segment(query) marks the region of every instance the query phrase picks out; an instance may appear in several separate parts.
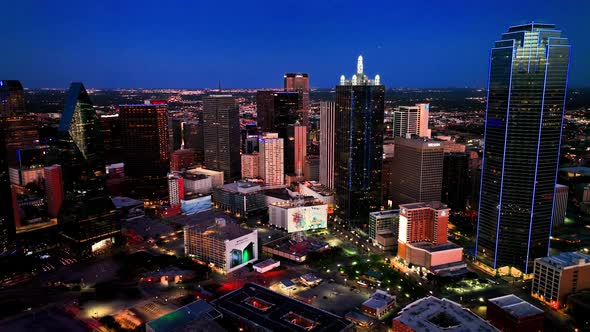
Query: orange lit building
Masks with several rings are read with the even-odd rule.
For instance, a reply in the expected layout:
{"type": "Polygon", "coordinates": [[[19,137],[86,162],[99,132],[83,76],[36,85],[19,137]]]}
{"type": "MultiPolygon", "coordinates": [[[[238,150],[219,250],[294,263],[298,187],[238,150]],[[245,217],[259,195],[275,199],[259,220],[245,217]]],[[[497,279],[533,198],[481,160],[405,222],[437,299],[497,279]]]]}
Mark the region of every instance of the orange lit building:
{"type": "Polygon", "coordinates": [[[177,150],[172,153],[171,158],[171,171],[180,171],[194,165],[195,163],[195,154],[193,150],[189,149],[184,149],[180,150],[177,150]]]}
{"type": "Polygon", "coordinates": [[[448,217],[450,210],[447,205],[437,202],[429,202],[427,203],[419,203],[403,204],[399,206],[398,257],[404,259],[407,263],[427,268],[429,270],[434,273],[446,272],[464,269],[467,265],[462,261],[463,249],[447,240],[448,221],[448,217]]]}

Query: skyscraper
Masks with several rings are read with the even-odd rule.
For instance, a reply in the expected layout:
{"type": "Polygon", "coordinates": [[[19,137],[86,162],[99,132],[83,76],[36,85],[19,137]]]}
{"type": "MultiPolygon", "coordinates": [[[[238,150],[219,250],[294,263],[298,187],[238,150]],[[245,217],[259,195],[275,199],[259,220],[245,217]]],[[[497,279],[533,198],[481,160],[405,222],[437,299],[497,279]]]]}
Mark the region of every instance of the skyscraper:
{"type": "Polygon", "coordinates": [[[334,155],[335,141],[334,143],[335,135],[335,103],[331,101],[324,101],[320,103],[320,179],[320,183],[333,190],[334,186],[334,162],[335,158],[334,155]]]}
{"type": "Polygon", "coordinates": [[[26,111],[26,107],[25,96],[22,84],[17,80],[0,80],[0,116],[5,116],[16,115],[22,113],[26,111]]]}
{"type": "Polygon", "coordinates": [[[0,126],[0,196],[3,199],[0,199],[0,253],[1,253],[8,249],[10,239],[14,232],[14,219],[13,202],[8,169],[8,163],[6,159],[6,147],[4,138],[5,134],[2,126],[0,126]]]}
{"type": "Polygon", "coordinates": [[[401,204],[420,202],[440,201],[442,188],[443,172],[443,161],[444,156],[442,143],[440,142],[420,138],[410,139],[395,137],[395,155],[393,159],[391,179],[392,186],[391,190],[394,206],[401,204]]]}
{"type": "Polygon", "coordinates": [[[98,193],[104,189],[104,184],[101,177],[104,171],[103,141],[101,131],[100,122],[86,89],[81,82],[71,83],[66,99],[64,110],[58,128],[59,139],[58,152],[58,159],[54,162],[61,165],[66,191],[75,195],[90,196],[98,193]]]}
{"type": "Polygon", "coordinates": [[[307,149],[307,130],[306,126],[302,125],[298,122],[288,125],[287,130],[287,137],[285,149],[285,157],[284,170],[286,174],[293,174],[297,176],[303,176],[307,149]]]}
{"type": "Polygon", "coordinates": [[[392,137],[406,137],[409,135],[416,135],[420,137],[425,137],[430,138],[431,134],[428,128],[429,110],[429,104],[422,103],[415,106],[399,106],[394,109],[393,114],[393,130],[392,137]]]}
{"type": "Polygon", "coordinates": [[[534,259],[548,255],[555,190],[555,183],[558,166],[570,53],[569,42],[554,25],[531,23],[509,28],[491,50],[490,61],[480,200],[476,247],[477,260],[495,270],[505,267],[513,267],[526,274],[532,273],[534,259]]]}
{"type": "Polygon", "coordinates": [[[284,76],[284,91],[293,91],[299,93],[299,101],[300,109],[307,110],[310,108],[309,97],[309,77],[307,73],[286,73],[284,76]]]}
{"type": "Polygon", "coordinates": [[[240,148],[241,144],[239,114],[239,110],[234,97],[230,95],[212,95],[203,99],[203,115],[204,153],[204,164],[208,168],[224,172],[224,176],[227,181],[238,180],[241,176],[241,167],[240,148]]]}
{"type": "Polygon", "coordinates": [[[283,156],[284,150],[284,140],[278,137],[278,134],[274,133],[269,133],[259,139],[259,175],[264,181],[266,185],[280,185],[284,184],[284,161],[283,156]]]}
{"type": "Polygon", "coordinates": [[[471,183],[470,185],[469,170],[469,152],[453,152],[444,154],[443,169],[443,176],[441,198],[441,202],[448,204],[451,209],[456,212],[460,212],[465,210],[467,200],[470,193],[471,183]]]}
{"type": "Polygon", "coordinates": [[[335,119],[335,198],[337,216],[347,222],[352,226],[358,226],[368,222],[369,212],[381,209],[381,180],[384,126],[384,101],[385,87],[380,84],[380,78],[377,74],[374,80],[370,80],[363,72],[363,59],[360,55],[357,62],[357,71],[349,81],[342,75],[340,79],[340,84],[336,86],[335,119]]]}
{"type": "Polygon", "coordinates": [[[270,90],[258,90],[256,96],[257,123],[258,128],[261,133],[268,132],[272,132],[274,129],[274,91],[270,90]]]}
{"type": "Polygon", "coordinates": [[[54,165],[43,168],[45,183],[45,188],[47,200],[47,213],[52,217],[57,217],[64,199],[64,195],[62,175],[62,167],[59,165],[54,165]]]}
{"type": "Polygon", "coordinates": [[[11,166],[19,164],[20,155],[26,150],[30,150],[38,147],[39,137],[37,116],[20,114],[21,115],[0,116],[0,126],[4,128],[7,159],[8,162],[11,166]]]}
{"type": "Polygon", "coordinates": [[[187,121],[183,123],[183,135],[184,147],[193,151],[195,155],[195,163],[202,164],[204,159],[204,147],[203,126],[202,119],[192,121],[187,121]]]}
{"type": "Polygon", "coordinates": [[[170,150],[168,128],[168,108],[165,103],[146,101],[146,104],[131,104],[119,106],[122,132],[122,142],[124,153],[125,175],[137,178],[152,177],[163,177],[167,174],[170,164],[170,150]]]}

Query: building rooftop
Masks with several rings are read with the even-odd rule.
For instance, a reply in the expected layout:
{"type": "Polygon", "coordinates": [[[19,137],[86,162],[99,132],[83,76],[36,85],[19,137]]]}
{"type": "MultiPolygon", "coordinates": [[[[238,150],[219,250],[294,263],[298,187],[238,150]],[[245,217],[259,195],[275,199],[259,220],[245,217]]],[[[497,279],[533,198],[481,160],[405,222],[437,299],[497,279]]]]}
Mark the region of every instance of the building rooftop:
{"type": "Polygon", "coordinates": [[[486,321],[467,309],[456,303],[447,299],[440,299],[433,296],[429,296],[418,300],[408,305],[402,309],[394,320],[399,322],[416,331],[443,331],[450,332],[499,331],[486,321]]]}
{"type": "Polygon", "coordinates": [[[253,265],[254,267],[263,268],[270,266],[277,263],[277,261],[276,261],[271,258],[270,258],[263,261],[257,263],[253,265]]]}
{"type": "Polygon", "coordinates": [[[212,304],[225,314],[237,317],[242,320],[251,322],[261,328],[272,331],[300,331],[327,332],[349,330],[353,324],[340,317],[287,296],[272,291],[257,284],[247,283],[241,288],[231,292],[213,301],[212,304]]]}
{"type": "Polygon", "coordinates": [[[185,180],[190,180],[194,181],[207,179],[209,176],[205,174],[199,173],[191,173],[186,172],[182,173],[182,178],[187,179],[185,180]]]}
{"type": "Polygon", "coordinates": [[[373,293],[369,299],[362,303],[363,306],[368,307],[374,309],[378,309],[386,306],[391,302],[396,300],[396,297],[383,291],[379,290],[378,290],[374,293],[373,293]]]}
{"type": "Polygon", "coordinates": [[[368,215],[375,217],[382,217],[393,216],[399,214],[399,209],[394,209],[392,210],[378,211],[372,212],[368,215]]]}
{"type": "Polygon", "coordinates": [[[416,203],[402,204],[401,203],[400,208],[412,209],[427,208],[431,208],[436,210],[449,209],[447,205],[443,203],[439,202],[418,202],[420,203],[416,203]]]}
{"type": "Polygon", "coordinates": [[[111,200],[117,209],[125,207],[130,207],[139,205],[143,205],[143,202],[141,201],[126,197],[116,196],[115,197],[111,197],[111,200]]]}
{"type": "Polygon", "coordinates": [[[256,231],[244,228],[237,224],[233,223],[228,223],[222,218],[217,218],[213,221],[205,222],[204,223],[191,226],[186,226],[185,231],[189,229],[199,232],[203,233],[204,236],[210,237],[217,238],[221,240],[232,240],[238,238],[256,231]]]}
{"type": "Polygon", "coordinates": [[[463,248],[458,245],[451,242],[449,242],[442,244],[435,245],[430,242],[416,242],[412,243],[409,243],[408,245],[431,252],[438,252],[448,250],[456,249],[463,248]]]}
{"type": "Polygon", "coordinates": [[[522,318],[534,315],[543,314],[544,311],[533,305],[512,294],[503,296],[487,300],[499,307],[506,312],[513,316],[517,318],[522,318]]]}
{"type": "Polygon", "coordinates": [[[539,258],[535,260],[545,264],[552,265],[559,268],[564,268],[579,265],[586,265],[590,264],[590,256],[577,252],[564,252],[557,255],[539,258]]]}
{"type": "Polygon", "coordinates": [[[261,188],[260,184],[254,182],[246,181],[237,181],[232,183],[226,184],[221,187],[222,190],[232,192],[247,193],[256,192],[260,190],[261,188]]]}
{"type": "Polygon", "coordinates": [[[208,303],[202,300],[198,300],[178,309],[149,322],[145,324],[156,332],[167,332],[182,331],[183,328],[195,321],[210,320],[214,320],[222,317],[221,313],[208,303]]]}

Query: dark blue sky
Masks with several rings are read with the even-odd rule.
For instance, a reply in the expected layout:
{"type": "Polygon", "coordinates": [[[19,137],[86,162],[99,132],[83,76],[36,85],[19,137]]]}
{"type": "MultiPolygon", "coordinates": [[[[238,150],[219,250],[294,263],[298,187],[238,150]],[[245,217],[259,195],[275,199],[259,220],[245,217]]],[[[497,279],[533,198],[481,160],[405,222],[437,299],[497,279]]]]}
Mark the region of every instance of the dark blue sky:
{"type": "Polygon", "coordinates": [[[309,72],[312,87],[330,87],[336,84],[341,73],[349,76],[354,73],[358,54],[364,54],[365,72],[372,76],[378,73],[387,87],[482,87],[486,86],[489,49],[509,26],[532,21],[556,24],[571,39],[573,55],[570,72],[570,86],[590,86],[590,0],[582,0],[394,1],[345,0],[283,1],[173,1],[118,1],[14,0],[2,2],[0,17],[2,27],[0,67],[0,78],[21,80],[26,87],[65,87],[72,81],[83,81],[87,87],[105,88],[130,87],[164,87],[179,88],[216,87],[220,79],[224,87],[281,87],[283,73],[290,71],[309,72]]]}

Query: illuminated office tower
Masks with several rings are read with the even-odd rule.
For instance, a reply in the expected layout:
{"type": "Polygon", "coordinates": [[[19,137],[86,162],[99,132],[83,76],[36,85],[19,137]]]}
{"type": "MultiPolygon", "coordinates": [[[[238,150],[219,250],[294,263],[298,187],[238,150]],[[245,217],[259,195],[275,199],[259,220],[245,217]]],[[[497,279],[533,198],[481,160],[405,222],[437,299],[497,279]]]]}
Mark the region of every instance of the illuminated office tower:
{"type": "Polygon", "coordinates": [[[491,50],[482,168],[480,200],[476,247],[476,257],[478,261],[500,273],[516,272],[512,267],[525,274],[531,274],[534,260],[548,255],[553,212],[556,178],[558,167],[570,54],[569,42],[554,25],[532,23],[509,28],[491,50]]]}
{"type": "Polygon", "coordinates": [[[39,141],[38,122],[36,116],[19,114],[19,115],[0,116],[0,126],[4,128],[7,162],[12,166],[18,165],[21,160],[21,155],[24,154],[26,150],[32,150],[39,146],[39,141]]]}
{"type": "Polygon", "coordinates": [[[185,169],[191,166],[195,165],[195,156],[194,152],[190,149],[182,149],[174,151],[171,155],[171,170],[176,171],[180,171],[185,169]]]}
{"type": "Polygon", "coordinates": [[[80,196],[88,196],[96,194],[105,189],[101,176],[104,172],[104,164],[103,143],[100,122],[89,96],[83,84],[78,82],[71,84],[66,99],[64,110],[58,127],[59,141],[58,152],[60,157],[54,162],[62,165],[62,172],[67,192],[80,196]]]}
{"type": "Polygon", "coordinates": [[[395,137],[395,155],[392,161],[391,190],[394,206],[401,204],[420,202],[440,201],[442,191],[444,150],[442,142],[419,138],[410,139],[395,137]]]}
{"type": "Polygon", "coordinates": [[[393,114],[393,137],[407,137],[413,135],[430,138],[431,136],[431,132],[428,128],[429,112],[429,104],[425,103],[422,103],[415,106],[399,106],[394,109],[393,114]]]}
{"type": "Polygon", "coordinates": [[[286,73],[284,76],[284,87],[285,91],[295,92],[299,92],[299,101],[300,109],[307,110],[310,108],[309,99],[309,77],[307,73],[286,73]]]}
{"type": "Polygon", "coordinates": [[[379,210],[381,206],[381,178],[383,151],[384,119],[384,101],[385,87],[381,85],[379,74],[372,81],[363,72],[363,59],[360,55],[357,62],[357,71],[349,81],[342,75],[340,79],[340,84],[336,86],[335,119],[335,199],[337,216],[352,226],[360,226],[367,223],[370,212],[379,210]]]}
{"type": "Polygon", "coordinates": [[[121,162],[123,157],[122,136],[120,119],[119,118],[119,114],[105,114],[100,116],[100,123],[103,142],[105,161],[107,165],[121,162]]]}
{"type": "Polygon", "coordinates": [[[320,165],[319,169],[320,173],[319,178],[320,183],[331,189],[334,189],[334,162],[335,158],[334,154],[335,142],[334,143],[335,135],[335,103],[331,101],[324,101],[320,103],[320,165]]]}
{"type": "Polygon", "coordinates": [[[241,142],[239,116],[239,109],[234,97],[230,95],[213,95],[203,98],[203,121],[204,149],[204,163],[207,168],[219,171],[223,171],[226,181],[232,181],[241,178],[241,167],[240,150],[241,142]]]}
{"type": "Polygon", "coordinates": [[[284,140],[275,133],[269,133],[259,139],[259,177],[263,179],[266,185],[280,185],[284,184],[284,162],[283,158],[284,150],[284,140]]]}
{"type": "Polygon", "coordinates": [[[62,174],[62,169],[60,165],[51,165],[53,166],[48,166],[43,169],[44,175],[45,185],[45,189],[47,200],[47,213],[52,217],[57,217],[64,199],[64,194],[62,174]]]}
{"type": "Polygon", "coordinates": [[[170,152],[168,128],[168,107],[166,103],[162,101],[146,101],[146,104],[132,104],[119,106],[122,132],[122,142],[124,153],[125,175],[137,178],[152,177],[165,177],[170,167],[170,152]]]}
{"type": "Polygon", "coordinates": [[[20,114],[24,113],[26,110],[26,104],[24,90],[22,84],[17,80],[0,80],[0,116],[8,116],[20,114]]]}
{"type": "Polygon", "coordinates": [[[307,130],[306,126],[302,125],[298,122],[288,125],[287,130],[287,137],[285,149],[285,158],[284,170],[286,174],[293,174],[300,177],[303,176],[307,149],[307,130]]]}

